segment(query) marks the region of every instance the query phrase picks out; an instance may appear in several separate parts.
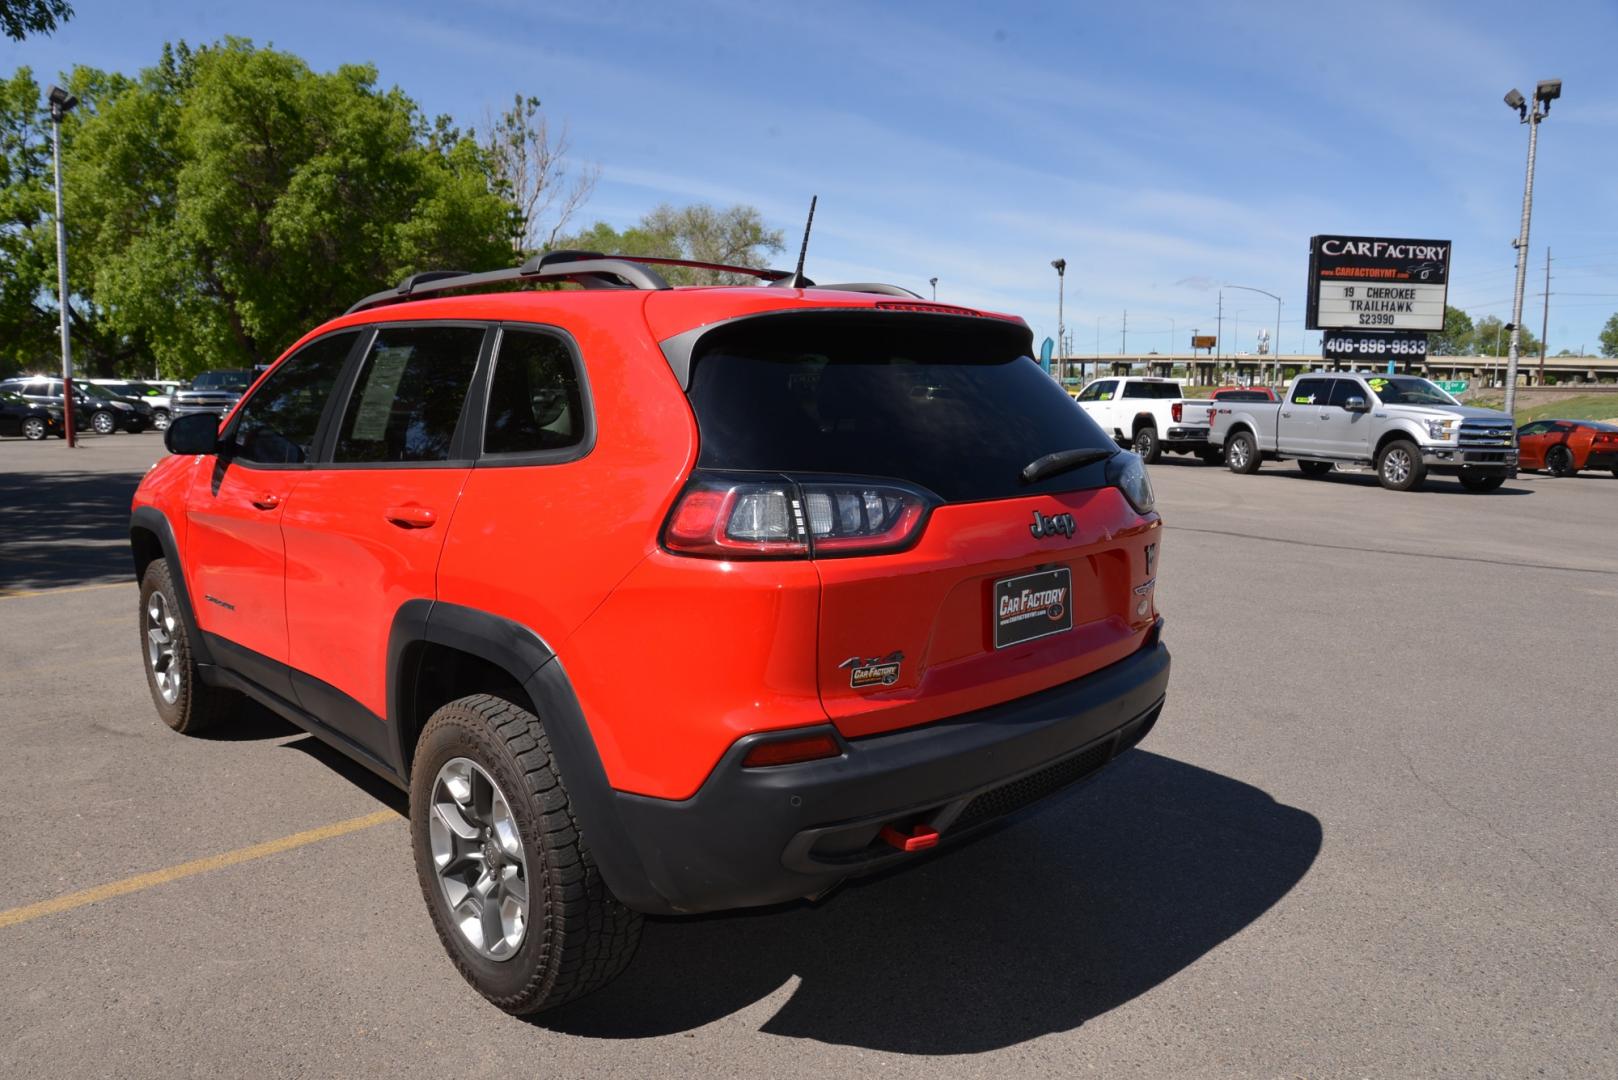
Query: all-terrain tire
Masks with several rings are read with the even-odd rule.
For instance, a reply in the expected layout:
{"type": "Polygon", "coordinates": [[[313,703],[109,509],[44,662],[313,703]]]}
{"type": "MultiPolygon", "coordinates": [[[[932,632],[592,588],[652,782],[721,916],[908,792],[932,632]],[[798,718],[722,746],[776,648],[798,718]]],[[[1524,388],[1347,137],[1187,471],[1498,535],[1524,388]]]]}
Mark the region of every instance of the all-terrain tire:
{"type": "Polygon", "coordinates": [[[1150,464],[1156,463],[1160,459],[1162,451],[1159,435],[1155,425],[1149,424],[1144,424],[1135,433],[1131,448],[1145,463],[1150,464]]]}
{"type": "Polygon", "coordinates": [[[1546,452],[1545,461],[1546,469],[1553,477],[1571,477],[1576,475],[1579,471],[1571,451],[1566,445],[1558,445],[1551,448],[1546,452]]]}
{"type": "Polygon", "coordinates": [[[1427,472],[1418,447],[1414,442],[1401,438],[1388,442],[1377,455],[1376,464],[1378,480],[1385,489],[1399,491],[1419,490],[1427,472]]]}
{"type": "Polygon", "coordinates": [[[436,710],[421,733],[413,763],[410,805],[412,843],[419,883],[437,934],[461,975],[494,1005],[517,1016],[552,1008],[594,991],[614,979],[629,963],[638,947],[642,918],[611,895],[595,864],[550,751],[541,719],[517,704],[482,693],[453,701],[436,710]],[[480,952],[456,924],[440,880],[432,846],[433,793],[442,768],[458,759],[468,759],[492,778],[510,809],[524,856],[528,900],[526,927],[521,942],[505,957],[496,960],[480,952]]]}
{"type": "Polygon", "coordinates": [[[1251,474],[1257,472],[1261,464],[1261,458],[1253,435],[1245,430],[1234,433],[1226,442],[1225,455],[1227,466],[1231,471],[1240,474],[1251,474]]]}
{"type": "Polygon", "coordinates": [[[1305,460],[1300,460],[1296,463],[1304,476],[1317,478],[1325,476],[1332,471],[1333,465],[1329,462],[1305,460]]]}
{"type": "Polygon", "coordinates": [[[141,580],[139,615],[140,640],[148,686],[159,715],[170,728],[186,735],[207,729],[237,711],[244,701],[229,690],[208,685],[199,675],[170,570],[165,559],[157,559],[149,564],[141,580]]]}

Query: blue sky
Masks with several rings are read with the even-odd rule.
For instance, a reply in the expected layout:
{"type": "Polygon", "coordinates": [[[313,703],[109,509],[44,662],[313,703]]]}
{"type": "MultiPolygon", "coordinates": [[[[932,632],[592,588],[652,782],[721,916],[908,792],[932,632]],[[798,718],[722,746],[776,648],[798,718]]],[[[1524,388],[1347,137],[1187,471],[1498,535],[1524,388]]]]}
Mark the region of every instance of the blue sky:
{"type": "MultiPolygon", "coordinates": [[[[539,95],[553,120],[568,122],[577,158],[600,164],[603,179],[582,217],[627,226],[658,201],[750,202],[796,246],[810,194],[821,196],[807,271],[819,280],[889,280],[928,293],[927,278],[939,277],[938,299],[1018,312],[1043,336],[1057,329],[1055,257],[1067,258],[1066,318],[1077,350],[1117,353],[1127,308],[1130,352],[1150,349],[1183,351],[1191,328],[1213,333],[1219,283],[1243,284],[1282,295],[1282,351],[1300,349],[1308,236],[1326,231],[1454,240],[1451,303],[1508,319],[1527,134],[1500,100],[1506,89],[1560,76],[1566,88],[1541,132],[1526,323],[1538,332],[1545,246],[1553,248],[1550,349],[1595,347],[1600,326],[1618,305],[1618,5],[1609,0],[1534,5],[1406,3],[893,4],[492,0],[368,3],[75,0],[78,15],[53,37],[0,43],[0,71],[29,64],[43,80],[77,62],[132,72],[155,61],[164,40],[244,36],[298,53],[319,69],[368,60],[427,109],[471,123],[518,92],[539,95]]],[[[1275,303],[1253,293],[1225,292],[1226,347],[1252,348],[1254,330],[1275,324],[1275,303]]]]}

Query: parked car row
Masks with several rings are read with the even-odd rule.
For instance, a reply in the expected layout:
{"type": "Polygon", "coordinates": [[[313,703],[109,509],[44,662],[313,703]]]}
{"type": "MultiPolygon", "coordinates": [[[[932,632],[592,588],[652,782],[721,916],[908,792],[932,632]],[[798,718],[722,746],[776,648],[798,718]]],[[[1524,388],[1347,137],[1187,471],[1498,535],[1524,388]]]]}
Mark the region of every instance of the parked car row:
{"type": "Polygon", "coordinates": [[[1269,387],[1223,387],[1206,400],[1185,398],[1180,383],[1164,378],[1107,376],[1093,380],[1073,395],[1079,404],[1120,445],[1129,446],[1151,463],[1165,451],[1195,455],[1210,463],[1222,460],[1236,473],[1254,473],[1264,461],[1296,460],[1306,476],[1324,476],[1335,470],[1373,469],[1383,486],[1396,490],[1415,490],[1429,474],[1454,475],[1469,491],[1494,491],[1520,469],[1543,470],[1555,476],[1571,476],[1586,470],[1608,470],[1618,477],[1618,423],[1542,419],[1515,429],[1509,414],[1462,404],[1437,385],[1420,377],[1323,371],[1300,375],[1279,395],[1269,387]]]}
{"type": "MultiPolygon", "coordinates": [[[[110,435],[120,431],[137,433],[150,429],[164,432],[175,417],[205,412],[224,417],[259,372],[241,369],[204,372],[189,384],[182,382],[83,377],[74,379],[74,424],[78,430],[110,435]]],[[[0,434],[35,439],[67,435],[63,418],[63,379],[48,374],[11,377],[0,382],[0,400],[6,403],[0,414],[0,434]]]]}

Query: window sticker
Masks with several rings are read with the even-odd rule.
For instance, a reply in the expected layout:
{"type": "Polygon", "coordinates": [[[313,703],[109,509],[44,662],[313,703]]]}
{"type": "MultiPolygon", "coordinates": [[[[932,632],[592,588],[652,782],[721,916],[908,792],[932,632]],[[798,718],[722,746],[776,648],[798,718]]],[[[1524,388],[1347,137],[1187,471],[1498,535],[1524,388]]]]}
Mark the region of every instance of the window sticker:
{"type": "Polygon", "coordinates": [[[1113,396],[1113,392],[1109,390],[1110,391],[1104,391],[1099,394],[1099,400],[1106,401],[1111,400],[1113,396]]]}
{"type": "Polygon", "coordinates": [[[1304,395],[1295,395],[1293,402],[1295,404],[1307,404],[1312,405],[1316,403],[1314,394],[1304,395]]]}
{"type": "Polygon", "coordinates": [[[1388,379],[1374,378],[1366,380],[1371,389],[1379,394],[1381,394],[1388,384],[1388,379]]]}
{"type": "Polygon", "coordinates": [[[364,392],[351,429],[350,439],[375,442],[384,439],[392,408],[404,370],[414,350],[414,346],[379,347],[373,354],[364,392]]]}

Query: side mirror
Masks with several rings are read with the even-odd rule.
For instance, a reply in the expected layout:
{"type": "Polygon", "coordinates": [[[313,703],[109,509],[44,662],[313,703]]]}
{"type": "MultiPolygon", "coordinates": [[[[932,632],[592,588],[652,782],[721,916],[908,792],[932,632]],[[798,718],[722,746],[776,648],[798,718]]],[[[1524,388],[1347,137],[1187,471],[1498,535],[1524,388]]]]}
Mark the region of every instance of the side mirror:
{"type": "Polygon", "coordinates": [[[164,431],[164,443],[169,452],[177,455],[214,454],[219,450],[219,417],[211,413],[196,413],[174,419],[164,431]]]}
{"type": "Polygon", "coordinates": [[[1363,412],[1368,411],[1368,405],[1366,399],[1362,396],[1355,395],[1347,398],[1344,404],[1344,408],[1351,412],[1363,412]]]}

